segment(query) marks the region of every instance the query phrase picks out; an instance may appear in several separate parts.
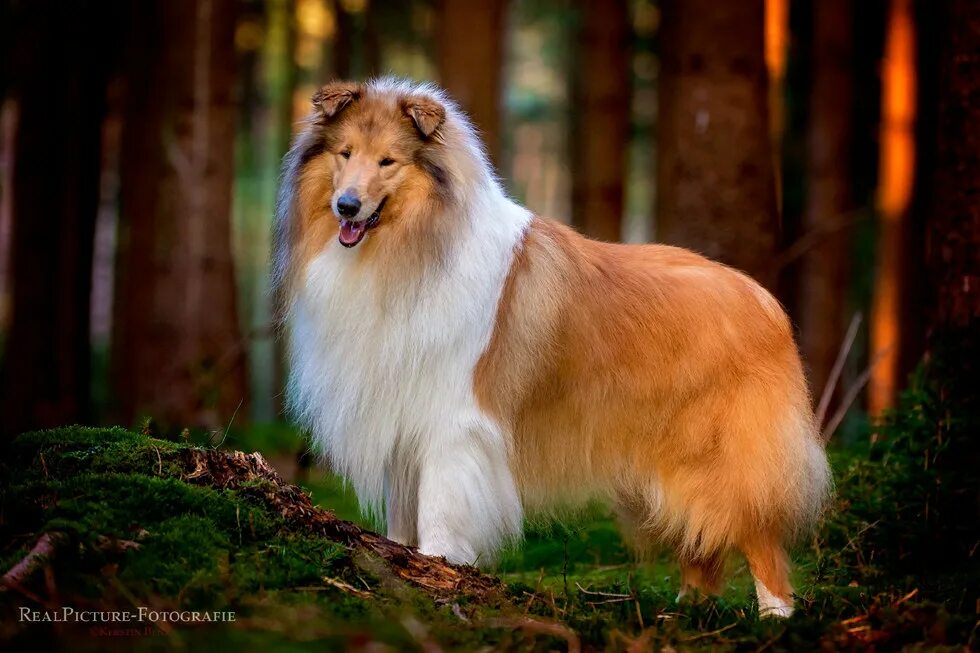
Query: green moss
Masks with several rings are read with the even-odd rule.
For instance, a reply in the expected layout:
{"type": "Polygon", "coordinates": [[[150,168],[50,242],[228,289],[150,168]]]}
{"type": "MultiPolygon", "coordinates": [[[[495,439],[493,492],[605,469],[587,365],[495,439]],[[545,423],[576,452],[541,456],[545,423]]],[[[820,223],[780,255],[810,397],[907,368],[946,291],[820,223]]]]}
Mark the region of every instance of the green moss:
{"type": "MultiPolygon", "coordinates": [[[[141,605],[178,609],[235,610],[241,623],[264,623],[258,637],[228,625],[171,634],[167,641],[197,647],[208,642],[247,642],[250,649],[264,642],[289,648],[304,636],[317,637],[320,651],[326,641],[341,649],[356,641],[378,641],[398,649],[417,647],[416,632],[404,624],[417,621],[447,634],[446,641],[496,642],[497,631],[458,630],[459,617],[411,588],[374,575],[374,566],[359,565],[346,546],[301,532],[287,524],[258,500],[269,487],[268,481],[254,480],[223,490],[187,483],[184,456],[187,444],[164,441],[117,429],[66,428],[22,435],[9,445],[0,468],[3,491],[0,495],[0,558],[7,569],[25,556],[42,532],[60,532],[70,539],[51,563],[62,602],[120,608],[141,605]]],[[[45,633],[45,629],[21,632],[20,637],[56,637],[84,647],[85,637],[76,641],[69,630],[45,633]]],[[[5,592],[0,595],[0,614],[5,622],[24,598],[5,592]]],[[[43,579],[37,574],[31,590],[44,595],[43,579]]],[[[137,642],[139,648],[155,649],[158,642],[151,638],[137,642]]]]}
{"type": "MultiPolygon", "coordinates": [[[[881,445],[831,453],[839,492],[835,508],[795,554],[799,612],[787,621],[759,620],[752,597],[751,580],[741,560],[733,560],[724,596],[677,604],[678,571],[667,555],[640,564],[631,557],[608,510],[601,505],[554,525],[530,525],[523,543],[504,554],[496,569],[510,585],[510,603],[436,603],[335,542],[297,531],[260,502],[269,485],[260,479],[231,490],[190,484],[184,476],[187,444],[160,440],[118,429],[67,428],[24,435],[7,445],[0,466],[0,559],[4,570],[23,558],[41,533],[59,531],[71,538],[52,564],[62,602],[104,606],[148,605],[189,609],[232,609],[239,616],[236,624],[177,630],[167,637],[125,641],[126,648],[317,650],[361,648],[374,641],[398,650],[420,650],[429,639],[447,650],[564,650],[560,635],[516,626],[524,618],[561,623],[575,631],[587,647],[622,651],[641,638],[646,648],[797,651],[818,648],[863,650],[872,640],[879,649],[971,644],[977,571],[937,564],[928,575],[912,573],[923,561],[920,547],[956,533],[935,533],[922,511],[949,499],[935,493],[936,477],[918,471],[926,451],[937,452],[933,437],[944,410],[932,393],[915,390],[880,429],[881,445]],[[854,618],[876,640],[861,639],[840,622],[854,618]]],[[[341,481],[330,476],[312,479],[314,500],[346,517],[357,515],[355,499],[341,481]]],[[[15,646],[46,639],[98,651],[103,643],[80,632],[20,631],[15,646]]],[[[24,596],[0,592],[0,615],[4,623],[24,596]]],[[[43,596],[47,590],[40,573],[29,588],[43,596]]]]}

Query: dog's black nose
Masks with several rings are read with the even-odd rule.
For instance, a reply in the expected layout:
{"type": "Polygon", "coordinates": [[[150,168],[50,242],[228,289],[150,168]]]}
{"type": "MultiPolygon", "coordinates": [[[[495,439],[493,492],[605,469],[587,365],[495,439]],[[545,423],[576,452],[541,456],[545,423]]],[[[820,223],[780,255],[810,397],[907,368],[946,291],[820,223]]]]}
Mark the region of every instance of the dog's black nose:
{"type": "Polygon", "coordinates": [[[361,201],[349,192],[345,192],[337,201],[337,209],[341,216],[346,217],[352,217],[357,215],[361,207],[361,201]]]}

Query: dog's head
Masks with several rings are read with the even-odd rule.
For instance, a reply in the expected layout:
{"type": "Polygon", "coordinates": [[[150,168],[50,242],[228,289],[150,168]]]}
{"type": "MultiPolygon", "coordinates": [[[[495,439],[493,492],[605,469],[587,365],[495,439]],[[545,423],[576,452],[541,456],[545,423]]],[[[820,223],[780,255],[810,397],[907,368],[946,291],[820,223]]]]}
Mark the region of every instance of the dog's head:
{"type": "Polygon", "coordinates": [[[437,96],[422,92],[401,92],[353,82],[334,82],[323,87],[313,96],[314,116],[311,127],[317,139],[311,151],[315,154],[303,174],[307,182],[329,191],[329,207],[338,224],[338,240],[346,247],[356,247],[369,231],[402,214],[406,203],[426,200],[420,196],[433,191],[446,182],[445,173],[436,162],[439,147],[442,143],[440,131],[446,119],[446,107],[437,96]]]}
{"type": "Polygon", "coordinates": [[[284,314],[299,275],[309,262],[337,240],[361,261],[383,261],[383,273],[406,278],[443,258],[468,214],[460,208],[477,188],[486,187],[493,174],[473,127],[447,96],[434,86],[386,78],[364,82],[332,82],[313,95],[313,109],[285,159],[274,233],[272,282],[280,315],[284,314]]]}

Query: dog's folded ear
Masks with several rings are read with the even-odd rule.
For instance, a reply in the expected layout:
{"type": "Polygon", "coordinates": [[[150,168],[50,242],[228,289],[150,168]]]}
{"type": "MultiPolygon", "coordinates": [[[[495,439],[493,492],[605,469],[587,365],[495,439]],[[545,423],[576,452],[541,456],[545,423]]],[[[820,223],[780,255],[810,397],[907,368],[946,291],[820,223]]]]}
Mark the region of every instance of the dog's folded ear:
{"type": "Polygon", "coordinates": [[[319,89],[312,97],[312,104],[317,111],[325,117],[331,118],[338,114],[347,106],[359,98],[362,91],[361,85],[355,82],[341,81],[336,81],[328,84],[319,89]]]}
{"type": "Polygon", "coordinates": [[[440,102],[433,98],[422,96],[405,98],[402,103],[402,108],[405,114],[410,117],[415,126],[424,138],[430,138],[443,123],[446,117],[446,111],[440,102]]]}

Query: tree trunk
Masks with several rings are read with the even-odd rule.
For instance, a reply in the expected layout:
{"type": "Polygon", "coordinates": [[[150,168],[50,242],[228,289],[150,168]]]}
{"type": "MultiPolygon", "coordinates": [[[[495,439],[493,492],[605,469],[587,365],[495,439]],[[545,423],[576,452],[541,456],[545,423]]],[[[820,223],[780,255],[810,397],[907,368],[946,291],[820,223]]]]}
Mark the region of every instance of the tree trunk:
{"type": "Polygon", "coordinates": [[[882,68],[882,90],[878,188],[876,192],[876,206],[879,220],[876,248],[875,275],[869,334],[871,360],[875,362],[868,386],[868,411],[875,416],[893,405],[900,383],[899,362],[902,343],[906,336],[902,315],[906,289],[902,286],[903,270],[909,265],[908,254],[903,245],[909,230],[909,214],[914,186],[916,151],[914,128],[916,120],[916,31],[911,0],[890,0],[888,14],[888,24],[882,68]]]}
{"type": "Polygon", "coordinates": [[[94,227],[98,207],[101,160],[101,128],[111,53],[111,4],[41,0],[20,5],[16,26],[11,88],[16,97],[19,119],[14,146],[12,252],[12,322],[6,339],[0,381],[2,430],[5,434],[89,420],[90,378],[90,298],[94,227]]]}
{"type": "Polygon", "coordinates": [[[574,71],[572,155],[572,224],[582,233],[601,240],[616,241],[621,240],[630,120],[630,78],[629,57],[631,36],[627,3],[623,0],[579,0],[579,36],[578,61],[574,71]]]}
{"type": "Polygon", "coordinates": [[[658,118],[658,240],[691,248],[747,272],[772,289],[776,279],[772,259],[779,229],[769,135],[767,76],[764,58],[764,1],[760,0],[720,3],[709,0],[664,0],[662,7],[661,51],[662,55],[658,118]]]}
{"type": "Polygon", "coordinates": [[[440,0],[438,15],[439,26],[438,41],[439,52],[438,65],[441,83],[466,112],[480,132],[492,162],[499,167],[500,163],[501,134],[500,125],[505,14],[506,3],[502,0],[440,0]]]}
{"type": "Polygon", "coordinates": [[[927,497],[937,536],[942,538],[934,550],[942,550],[950,565],[974,565],[977,537],[977,516],[980,512],[980,478],[977,473],[977,462],[980,458],[980,201],[980,9],[977,0],[950,0],[942,4],[945,15],[940,21],[940,50],[938,72],[938,97],[935,127],[935,169],[932,177],[931,208],[925,219],[924,261],[927,284],[925,314],[928,372],[936,386],[929,400],[942,409],[936,420],[933,439],[925,451],[935,495],[927,497]]]}
{"type": "MultiPolygon", "coordinates": [[[[929,339],[932,346],[952,336],[957,342],[946,343],[959,348],[976,351],[980,335],[980,182],[980,3],[969,0],[951,0],[944,34],[945,46],[941,60],[936,168],[933,187],[933,208],[926,232],[925,259],[933,292],[929,308],[929,339]]],[[[977,359],[960,358],[957,362],[976,371],[977,359]]]]}
{"type": "Polygon", "coordinates": [[[122,198],[114,348],[115,383],[122,420],[131,420],[147,412],[168,426],[215,426],[227,424],[246,399],[246,349],[238,324],[230,234],[231,192],[233,167],[234,107],[233,103],[235,0],[157,0],[133,4],[121,173],[122,198]]]}
{"type": "Polygon", "coordinates": [[[810,370],[811,383],[817,392],[823,387],[832,368],[848,322],[845,310],[848,289],[851,231],[848,225],[854,210],[851,165],[851,146],[853,139],[853,8],[851,0],[822,0],[813,5],[812,76],[810,92],[810,117],[807,141],[807,184],[803,228],[804,234],[817,236],[816,245],[801,258],[800,283],[800,345],[810,370]]]}

